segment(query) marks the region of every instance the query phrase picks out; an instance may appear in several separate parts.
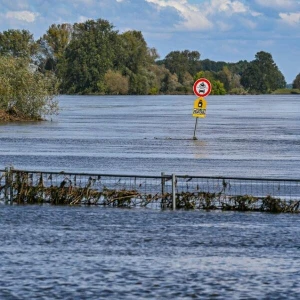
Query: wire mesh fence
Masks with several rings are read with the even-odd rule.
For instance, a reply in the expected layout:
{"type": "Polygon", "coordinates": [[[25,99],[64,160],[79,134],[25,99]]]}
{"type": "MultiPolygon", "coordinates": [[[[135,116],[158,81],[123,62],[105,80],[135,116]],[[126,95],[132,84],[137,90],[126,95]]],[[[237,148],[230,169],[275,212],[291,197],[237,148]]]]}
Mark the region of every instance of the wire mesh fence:
{"type": "Polygon", "coordinates": [[[7,191],[6,187],[7,183],[7,174],[6,170],[0,170],[0,200],[5,200],[7,197],[6,191],[7,191]]]}
{"type": "Polygon", "coordinates": [[[55,172],[48,172],[17,170],[8,168],[0,172],[0,200],[19,204],[42,203],[76,205],[99,205],[117,207],[138,207],[200,209],[217,209],[247,211],[300,212],[300,180],[280,179],[213,177],[170,175],[152,176],[130,175],[94,174],[55,172]]]}
{"type": "Polygon", "coordinates": [[[187,202],[194,207],[201,208],[220,208],[226,210],[240,210],[244,211],[248,210],[282,212],[298,212],[300,199],[300,180],[284,179],[243,178],[236,178],[189,176],[176,176],[176,193],[180,207],[180,201],[183,208],[187,202]]]}

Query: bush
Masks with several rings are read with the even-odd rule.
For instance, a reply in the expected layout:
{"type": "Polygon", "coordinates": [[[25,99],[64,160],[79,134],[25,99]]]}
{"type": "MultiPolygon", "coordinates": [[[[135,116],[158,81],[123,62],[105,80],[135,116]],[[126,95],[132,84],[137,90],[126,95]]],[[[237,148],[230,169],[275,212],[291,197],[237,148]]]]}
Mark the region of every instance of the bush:
{"type": "Polygon", "coordinates": [[[31,66],[26,59],[20,58],[15,58],[8,56],[0,56],[0,80],[1,84],[0,89],[0,109],[7,112],[21,115],[25,118],[29,118],[32,120],[40,120],[43,116],[55,114],[58,112],[58,103],[54,98],[57,94],[57,81],[55,77],[52,73],[47,74],[43,74],[37,71],[35,67],[31,66]]]}

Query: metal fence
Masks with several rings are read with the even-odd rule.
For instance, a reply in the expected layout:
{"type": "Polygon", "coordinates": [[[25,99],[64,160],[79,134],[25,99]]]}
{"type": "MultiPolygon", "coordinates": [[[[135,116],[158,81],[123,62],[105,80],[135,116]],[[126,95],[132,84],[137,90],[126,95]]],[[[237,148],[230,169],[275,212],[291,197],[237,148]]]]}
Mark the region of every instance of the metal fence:
{"type": "Polygon", "coordinates": [[[11,168],[0,171],[0,198],[2,202],[23,204],[36,203],[66,204],[71,205],[81,204],[123,207],[134,207],[204,209],[215,209],[247,211],[300,212],[300,180],[284,179],[274,179],[252,178],[214,177],[171,175],[152,176],[130,175],[100,174],[43,172],[39,171],[16,170],[11,168]]]}

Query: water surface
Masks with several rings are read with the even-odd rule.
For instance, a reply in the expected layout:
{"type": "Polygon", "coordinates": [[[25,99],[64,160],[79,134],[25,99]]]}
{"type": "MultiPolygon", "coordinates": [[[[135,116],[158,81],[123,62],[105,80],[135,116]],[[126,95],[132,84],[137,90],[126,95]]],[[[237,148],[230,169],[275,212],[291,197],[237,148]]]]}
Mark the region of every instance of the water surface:
{"type": "Polygon", "coordinates": [[[1,269],[0,284],[0,299],[7,299],[299,299],[300,229],[298,215],[258,213],[248,213],[188,211],[173,212],[139,209],[107,209],[96,207],[2,206],[0,210],[1,269]]]}
{"type": "Polygon", "coordinates": [[[279,96],[268,95],[264,96],[207,96],[207,117],[199,120],[196,135],[199,140],[193,141],[195,119],[191,116],[195,96],[59,96],[61,113],[50,122],[0,125],[0,168],[10,165],[20,169],[89,172],[117,174],[143,174],[160,175],[160,172],[195,175],[299,178],[300,160],[300,95],[279,96]]]}
{"type": "MultiPolygon", "coordinates": [[[[13,206],[0,204],[0,252],[1,256],[0,273],[0,299],[300,299],[300,224],[298,215],[285,214],[191,211],[163,211],[151,209],[125,209],[94,207],[13,206]]],[[[300,96],[270,96],[208,96],[207,118],[198,120],[197,141],[192,140],[195,120],[191,115],[195,96],[128,96],[124,97],[60,96],[61,113],[50,122],[0,124],[0,169],[10,165],[20,169],[65,171],[122,174],[158,175],[162,172],[179,174],[200,175],[299,178],[300,162],[300,96]]]]}

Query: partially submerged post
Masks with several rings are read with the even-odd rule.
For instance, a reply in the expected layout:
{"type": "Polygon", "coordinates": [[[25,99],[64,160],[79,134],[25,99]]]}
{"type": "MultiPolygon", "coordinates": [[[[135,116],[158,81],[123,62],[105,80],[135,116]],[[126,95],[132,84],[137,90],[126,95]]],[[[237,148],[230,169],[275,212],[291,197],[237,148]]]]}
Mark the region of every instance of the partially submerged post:
{"type": "Polygon", "coordinates": [[[193,90],[195,94],[199,97],[194,102],[193,114],[192,115],[197,118],[196,119],[194,131],[193,140],[197,140],[196,133],[198,118],[205,118],[206,116],[206,108],[207,104],[205,99],[202,97],[209,95],[212,87],[210,82],[206,79],[204,78],[200,78],[194,83],[193,90]]]}
{"type": "Polygon", "coordinates": [[[198,117],[196,117],[196,119],[194,131],[193,140],[197,140],[197,138],[195,134],[196,134],[197,125],[198,117]]]}
{"type": "Polygon", "coordinates": [[[13,204],[13,175],[12,173],[13,167],[6,167],[5,170],[5,181],[4,194],[4,198],[5,204],[7,204],[9,200],[10,204],[13,204]]]}
{"type": "Polygon", "coordinates": [[[161,207],[164,209],[166,206],[165,195],[164,197],[165,193],[165,173],[163,172],[161,172],[161,196],[162,194],[161,199],[161,207]]]}
{"type": "Polygon", "coordinates": [[[176,178],[175,174],[172,174],[172,204],[173,210],[176,210],[176,178]]]}

